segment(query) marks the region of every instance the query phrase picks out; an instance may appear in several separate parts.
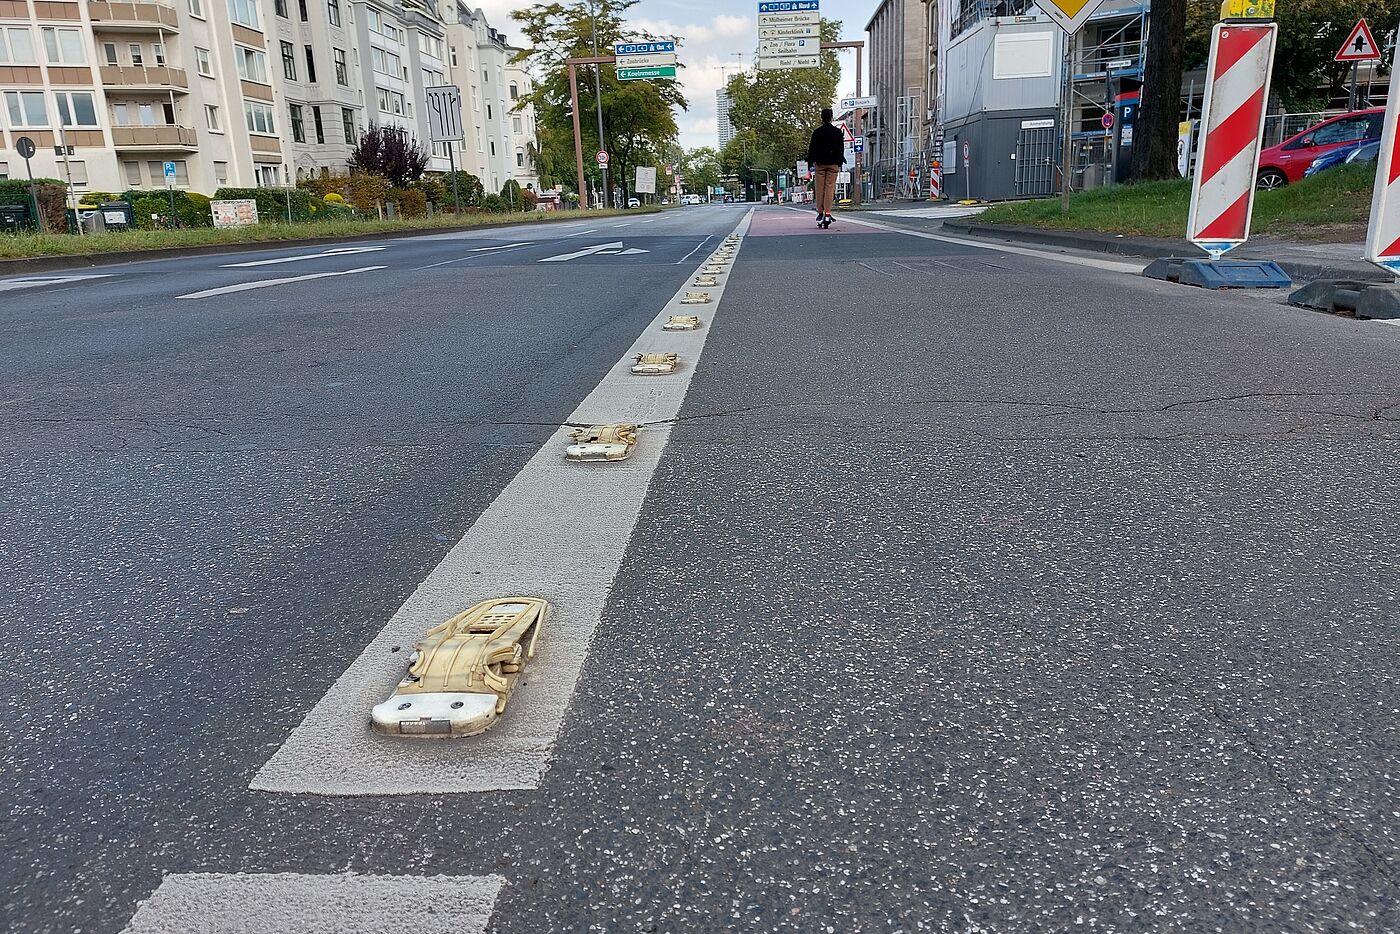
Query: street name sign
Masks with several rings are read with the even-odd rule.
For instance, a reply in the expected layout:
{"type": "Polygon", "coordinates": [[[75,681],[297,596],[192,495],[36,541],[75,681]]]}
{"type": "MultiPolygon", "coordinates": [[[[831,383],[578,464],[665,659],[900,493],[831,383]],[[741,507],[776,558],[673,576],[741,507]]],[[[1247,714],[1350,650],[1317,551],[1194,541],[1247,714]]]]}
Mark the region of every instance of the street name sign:
{"type": "Polygon", "coordinates": [[[845,111],[859,109],[873,109],[877,108],[877,98],[874,96],[864,96],[862,97],[856,97],[842,98],[840,101],[840,110],[845,111]]]}
{"type": "Polygon", "coordinates": [[[759,43],[756,66],[761,71],[820,67],[821,18],[819,0],[760,0],[757,5],[758,35],[759,43]]]}
{"type": "Polygon", "coordinates": [[[1380,51],[1365,19],[1361,18],[1357,23],[1342,46],[1333,58],[1336,62],[1380,61],[1381,57],[1380,51]]]}
{"type": "Polygon", "coordinates": [[[818,54],[821,41],[816,37],[810,38],[795,38],[761,39],[758,46],[758,53],[760,57],[773,57],[785,55],[818,54]]]}
{"type": "Polygon", "coordinates": [[[459,88],[454,85],[427,87],[425,93],[429,119],[430,142],[464,141],[464,133],[461,118],[461,93],[459,88]]]}
{"type": "Polygon", "coordinates": [[[820,12],[807,12],[762,14],[758,14],[758,26],[771,26],[809,24],[820,24],[820,12]]]}
{"type": "Polygon", "coordinates": [[[663,78],[675,78],[677,74],[676,44],[672,39],[640,42],[619,43],[614,46],[618,79],[624,81],[663,78]]]}
{"type": "Polygon", "coordinates": [[[815,68],[820,66],[820,56],[816,54],[808,54],[804,55],[788,55],[764,57],[758,58],[757,69],[761,71],[803,68],[815,68]]]}
{"type": "Polygon", "coordinates": [[[1036,5],[1069,35],[1074,36],[1086,21],[1099,9],[1104,0],[1036,0],[1036,5]]]}
{"type": "Polygon", "coordinates": [[[758,34],[760,40],[771,39],[797,38],[820,39],[820,24],[815,24],[801,25],[775,26],[759,27],[758,34]]]}

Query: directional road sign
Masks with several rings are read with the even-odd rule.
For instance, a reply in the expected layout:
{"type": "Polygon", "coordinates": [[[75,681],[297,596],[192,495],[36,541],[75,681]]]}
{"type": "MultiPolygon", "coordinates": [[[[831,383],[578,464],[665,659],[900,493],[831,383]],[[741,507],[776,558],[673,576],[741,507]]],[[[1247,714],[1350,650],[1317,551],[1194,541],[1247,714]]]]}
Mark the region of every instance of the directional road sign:
{"type": "Polygon", "coordinates": [[[646,80],[660,78],[675,78],[677,74],[676,44],[671,40],[659,40],[616,44],[614,50],[616,58],[617,76],[619,80],[646,80]]]}
{"type": "Polygon", "coordinates": [[[1382,58],[1374,38],[1365,19],[1359,20],[1340,49],[1334,57],[1335,62],[1343,62],[1378,61],[1382,58]]]}
{"type": "Polygon", "coordinates": [[[767,26],[759,27],[758,36],[760,40],[801,38],[814,39],[820,39],[820,24],[801,24],[799,25],[767,26]]]}
{"type": "Polygon", "coordinates": [[[856,97],[842,98],[840,101],[840,109],[843,111],[858,109],[873,109],[877,108],[877,98],[874,96],[864,96],[862,97],[856,97]]]}
{"type": "Polygon", "coordinates": [[[1058,25],[1068,34],[1075,35],[1086,21],[1098,10],[1105,0],[1036,0],[1036,4],[1058,25]]]}
{"type": "Polygon", "coordinates": [[[854,153],[863,153],[865,148],[865,136],[858,136],[854,138],[852,145],[852,149],[854,153]]]}
{"type": "Polygon", "coordinates": [[[461,118],[461,91],[456,85],[426,87],[425,92],[430,128],[430,142],[464,141],[464,133],[461,118]]]}
{"type": "Polygon", "coordinates": [[[786,55],[806,55],[817,54],[820,49],[820,39],[816,37],[810,38],[794,38],[760,39],[758,46],[758,53],[760,57],[776,57],[786,55]]]}
{"type": "Polygon", "coordinates": [[[764,57],[760,56],[757,61],[757,69],[761,71],[772,70],[807,68],[816,68],[820,66],[820,56],[816,54],[806,54],[804,55],[785,55],[764,57]]]}
{"type": "Polygon", "coordinates": [[[756,68],[761,71],[820,67],[821,18],[819,0],[760,0],[757,5],[759,47],[756,68]]]}

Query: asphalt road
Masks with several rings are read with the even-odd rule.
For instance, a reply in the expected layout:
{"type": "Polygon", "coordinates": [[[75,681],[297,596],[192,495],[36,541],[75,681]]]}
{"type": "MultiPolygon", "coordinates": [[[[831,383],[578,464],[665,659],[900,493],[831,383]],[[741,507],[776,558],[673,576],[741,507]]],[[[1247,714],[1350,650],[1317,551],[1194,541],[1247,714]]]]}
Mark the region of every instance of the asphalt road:
{"type": "MultiPolygon", "coordinates": [[[[926,220],[881,216],[819,232],[795,209],[708,205],[644,218],[153,262],[0,282],[0,678],[0,773],[6,778],[0,851],[0,930],[19,932],[487,930],[492,931],[1392,932],[1400,929],[1396,481],[1399,328],[1293,310],[1270,294],[1215,294],[1138,278],[1123,263],[944,240],[926,220]],[[516,522],[530,561],[612,579],[593,618],[563,579],[535,677],[493,732],[550,751],[542,769],[506,779],[472,771],[492,735],[427,747],[379,738],[373,751],[412,770],[446,755],[473,791],[339,790],[320,776],[307,727],[381,632],[487,524],[516,522]],[[737,258],[679,375],[650,385],[616,367],[736,225],[744,235],[737,258]],[[558,426],[602,403],[645,422],[639,466],[557,467],[558,426]],[[618,524],[586,510],[593,480],[613,483],[618,524]],[[535,527],[569,543],[555,565],[535,527]],[[260,778],[283,757],[292,781],[260,778]]],[[[329,712],[363,725],[367,709],[329,712]]]]}

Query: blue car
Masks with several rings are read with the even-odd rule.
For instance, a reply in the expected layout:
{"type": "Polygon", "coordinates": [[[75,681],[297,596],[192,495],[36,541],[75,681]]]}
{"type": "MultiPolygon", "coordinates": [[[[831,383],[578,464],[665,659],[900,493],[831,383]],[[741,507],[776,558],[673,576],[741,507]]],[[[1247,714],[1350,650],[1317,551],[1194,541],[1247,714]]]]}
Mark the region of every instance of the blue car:
{"type": "MultiPolygon", "coordinates": [[[[1304,177],[1311,177],[1324,170],[1352,160],[1349,158],[1365,147],[1374,146],[1378,151],[1379,145],[1379,139],[1363,139],[1350,142],[1327,151],[1315,159],[1304,172],[1304,177]]],[[[1363,157],[1361,161],[1368,161],[1363,157]]],[[[1370,158],[1375,158],[1373,153],[1370,158]]]]}

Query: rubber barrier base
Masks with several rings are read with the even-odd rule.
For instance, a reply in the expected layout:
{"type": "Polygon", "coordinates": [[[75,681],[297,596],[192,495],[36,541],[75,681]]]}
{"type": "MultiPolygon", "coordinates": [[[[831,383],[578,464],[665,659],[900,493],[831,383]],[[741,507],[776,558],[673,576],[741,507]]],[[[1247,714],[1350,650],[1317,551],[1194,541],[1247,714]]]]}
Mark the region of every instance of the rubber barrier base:
{"type": "Polygon", "coordinates": [[[1210,289],[1289,288],[1293,282],[1276,262],[1261,260],[1211,260],[1174,257],[1156,259],[1143,271],[1142,276],[1210,289]]]}

